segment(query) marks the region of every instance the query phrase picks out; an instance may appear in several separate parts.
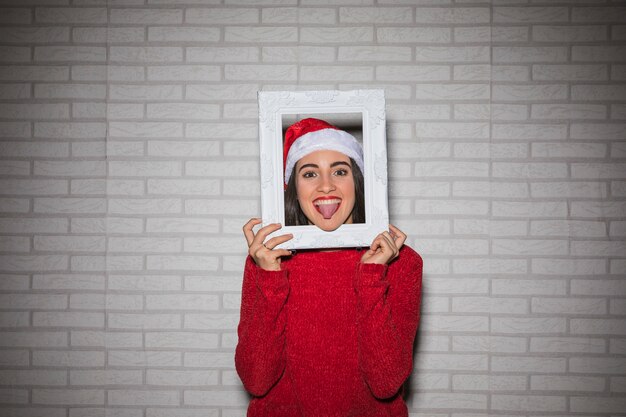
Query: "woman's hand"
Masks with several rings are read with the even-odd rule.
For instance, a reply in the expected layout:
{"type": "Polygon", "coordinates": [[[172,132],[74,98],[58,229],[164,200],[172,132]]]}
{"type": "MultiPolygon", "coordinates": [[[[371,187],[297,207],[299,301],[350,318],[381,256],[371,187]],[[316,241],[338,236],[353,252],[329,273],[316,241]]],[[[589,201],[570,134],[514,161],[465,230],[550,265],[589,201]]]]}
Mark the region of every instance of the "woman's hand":
{"type": "Polygon", "coordinates": [[[379,234],[373,241],[369,249],[364,254],[361,259],[361,263],[387,264],[397,257],[400,249],[404,243],[407,237],[404,233],[393,225],[389,225],[390,230],[379,234]]]}
{"type": "Polygon", "coordinates": [[[263,269],[271,271],[280,271],[281,257],[291,255],[291,251],[284,249],[273,249],[278,245],[287,241],[293,238],[293,234],[287,234],[274,237],[263,243],[267,236],[273,232],[280,229],[282,225],[278,223],[271,224],[261,228],[256,234],[252,230],[254,226],[262,223],[262,219],[252,218],[243,226],[243,230],[249,249],[248,253],[253,259],[257,265],[263,269]]]}

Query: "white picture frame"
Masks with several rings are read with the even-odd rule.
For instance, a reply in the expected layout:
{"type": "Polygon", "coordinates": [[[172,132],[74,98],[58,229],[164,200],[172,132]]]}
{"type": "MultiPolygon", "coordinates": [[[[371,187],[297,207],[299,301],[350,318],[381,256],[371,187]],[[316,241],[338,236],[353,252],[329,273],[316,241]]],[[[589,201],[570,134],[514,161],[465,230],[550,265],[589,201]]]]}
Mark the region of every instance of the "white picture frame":
{"type": "MultiPolygon", "coordinates": [[[[264,91],[258,93],[259,117],[261,195],[262,227],[271,223],[281,223],[283,227],[268,237],[291,233],[295,236],[289,241],[277,247],[288,249],[341,248],[350,247],[368,247],[376,236],[383,231],[388,230],[389,220],[388,210],[387,177],[386,123],[384,89],[342,91],[335,90],[317,91],[264,91]],[[316,117],[321,114],[335,116],[360,114],[362,122],[362,142],[364,154],[364,165],[365,223],[341,225],[338,229],[330,232],[324,231],[314,225],[285,226],[284,199],[283,146],[283,136],[284,122],[291,118],[316,117]]],[[[341,129],[342,125],[335,125],[341,129]]]]}

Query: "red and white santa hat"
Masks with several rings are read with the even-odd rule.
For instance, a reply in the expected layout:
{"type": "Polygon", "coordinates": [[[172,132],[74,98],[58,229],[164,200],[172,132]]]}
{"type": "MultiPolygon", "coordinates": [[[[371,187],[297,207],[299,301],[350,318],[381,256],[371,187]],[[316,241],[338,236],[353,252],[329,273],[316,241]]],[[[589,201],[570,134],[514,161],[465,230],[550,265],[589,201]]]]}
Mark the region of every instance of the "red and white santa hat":
{"type": "Polygon", "coordinates": [[[303,157],[313,152],[321,150],[331,150],[340,152],[354,160],[362,172],[364,172],[363,152],[361,144],[350,134],[322,120],[313,118],[306,118],[290,126],[285,133],[285,138],[283,150],[283,159],[285,174],[285,184],[287,184],[297,161],[303,157]]]}

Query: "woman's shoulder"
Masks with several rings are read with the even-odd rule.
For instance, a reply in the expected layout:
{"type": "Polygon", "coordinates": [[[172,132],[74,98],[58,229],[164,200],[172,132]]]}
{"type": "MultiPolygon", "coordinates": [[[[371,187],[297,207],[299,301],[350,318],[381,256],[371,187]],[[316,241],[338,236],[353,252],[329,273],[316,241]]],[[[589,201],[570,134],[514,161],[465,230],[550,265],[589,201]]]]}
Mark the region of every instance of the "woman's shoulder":
{"type": "Polygon", "coordinates": [[[414,249],[407,245],[403,245],[400,249],[399,255],[397,259],[399,262],[405,265],[410,265],[423,266],[423,260],[421,256],[414,249]]]}

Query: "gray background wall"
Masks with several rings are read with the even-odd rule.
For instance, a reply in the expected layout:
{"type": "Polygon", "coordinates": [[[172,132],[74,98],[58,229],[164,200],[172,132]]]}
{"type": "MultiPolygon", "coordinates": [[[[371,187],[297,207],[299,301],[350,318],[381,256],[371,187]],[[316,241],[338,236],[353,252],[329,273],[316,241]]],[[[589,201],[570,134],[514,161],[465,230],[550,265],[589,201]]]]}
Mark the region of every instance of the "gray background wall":
{"type": "Polygon", "coordinates": [[[476,1],[419,0],[0,0],[0,273],[0,416],[91,417],[232,417],[245,415],[247,398],[234,371],[233,360],[245,245],[239,229],[249,217],[259,215],[257,90],[384,88],[387,95],[391,217],[425,259],[423,318],[417,341],[415,371],[408,385],[411,416],[623,416],[626,409],[626,142],[626,4],[599,0],[476,1]]]}

